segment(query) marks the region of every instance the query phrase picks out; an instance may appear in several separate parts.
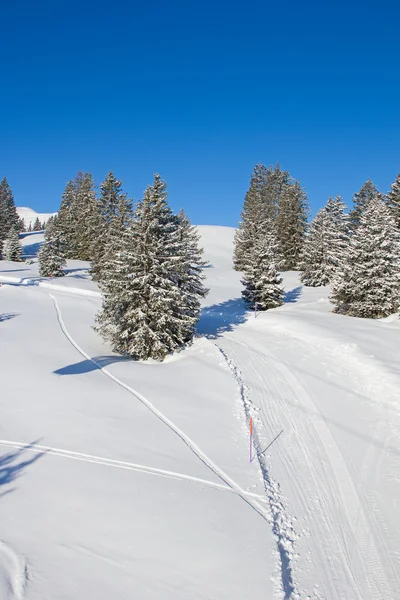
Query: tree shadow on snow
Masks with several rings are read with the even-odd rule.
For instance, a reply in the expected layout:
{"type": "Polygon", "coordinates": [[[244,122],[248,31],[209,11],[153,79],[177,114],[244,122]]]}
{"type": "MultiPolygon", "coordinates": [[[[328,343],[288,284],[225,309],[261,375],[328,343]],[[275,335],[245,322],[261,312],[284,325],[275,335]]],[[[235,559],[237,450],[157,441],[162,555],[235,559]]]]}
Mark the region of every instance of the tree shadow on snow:
{"type": "MultiPolygon", "coordinates": [[[[0,488],[8,485],[12,483],[20,476],[25,469],[41,458],[47,452],[36,453],[28,457],[24,454],[38,441],[28,444],[24,447],[0,456],[0,488]]],[[[12,488],[0,493],[0,498],[11,492],[16,488],[12,488]]]]}
{"type": "Polygon", "coordinates": [[[10,273],[15,272],[26,271],[26,268],[22,268],[18,269],[6,269],[0,270],[1,273],[10,273]]]}
{"type": "Polygon", "coordinates": [[[209,338],[214,339],[220,336],[225,332],[233,331],[234,328],[246,322],[249,310],[242,298],[236,298],[204,308],[201,313],[201,317],[197,325],[197,333],[209,338]]]}
{"type": "Polygon", "coordinates": [[[0,322],[4,321],[9,320],[19,315],[17,314],[19,313],[0,313],[0,322]]]}
{"type": "Polygon", "coordinates": [[[33,258],[31,257],[36,257],[40,249],[43,244],[43,242],[36,242],[36,243],[24,246],[22,250],[23,250],[23,257],[28,257],[33,258]]]}
{"type": "Polygon", "coordinates": [[[302,293],[302,286],[299,286],[285,293],[284,300],[285,303],[294,303],[298,300],[302,293]]]}
{"type": "Polygon", "coordinates": [[[62,376],[63,375],[78,375],[94,371],[117,362],[132,362],[132,359],[123,356],[113,355],[109,355],[107,356],[97,356],[90,359],[86,359],[79,362],[61,368],[53,371],[54,374],[62,376]]]}

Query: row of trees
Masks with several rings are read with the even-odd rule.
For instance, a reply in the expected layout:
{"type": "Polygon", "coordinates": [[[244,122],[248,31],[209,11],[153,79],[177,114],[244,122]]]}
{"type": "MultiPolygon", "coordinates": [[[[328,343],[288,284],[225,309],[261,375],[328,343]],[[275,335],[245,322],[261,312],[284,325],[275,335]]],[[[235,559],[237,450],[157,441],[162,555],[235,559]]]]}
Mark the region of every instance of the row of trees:
{"type": "Polygon", "coordinates": [[[355,316],[368,317],[382,317],[398,311],[400,304],[400,174],[392,185],[389,193],[384,197],[369,179],[354,196],[352,210],[347,214],[345,205],[340,197],[330,198],[324,207],[319,211],[309,227],[307,223],[308,205],[305,193],[297,182],[292,180],[288,172],[281,170],[279,166],[267,168],[263,165],[256,165],[251,178],[250,188],[246,195],[240,223],[235,238],[234,267],[244,272],[242,297],[253,307],[264,310],[278,306],[283,303],[283,289],[278,270],[302,270],[301,281],[307,286],[320,286],[330,284],[332,291],[331,299],[335,306],[335,311],[355,316]]]}
{"type": "Polygon", "coordinates": [[[92,175],[79,173],[75,179],[67,184],[58,214],[49,220],[45,234],[45,242],[39,253],[40,272],[42,276],[62,276],[66,257],[91,261],[91,272],[102,292],[102,308],[96,318],[96,329],[112,346],[115,351],[139,359],[153,358],[160,360],[193,338],[196,323],[200,316],[200,301],[209,291],[204,287],[203,260],[197,231],[183,212],[175,214],[168,204],[166,183],[156,174],[153,184],[146,189],[143,199],[132,209],[132,202],[122,190],[122,183],[110,172],[100,187],[100,197],[96,197],[92,175]]]}

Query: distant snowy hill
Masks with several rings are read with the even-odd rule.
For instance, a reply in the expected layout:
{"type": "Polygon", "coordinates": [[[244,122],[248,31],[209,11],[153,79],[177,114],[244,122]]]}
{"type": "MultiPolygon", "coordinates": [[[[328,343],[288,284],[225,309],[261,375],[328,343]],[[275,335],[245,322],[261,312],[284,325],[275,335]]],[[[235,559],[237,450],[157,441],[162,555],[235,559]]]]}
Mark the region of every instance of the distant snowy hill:
{"type": "Polygon", "coordinates": [[[17,212],[19,217],[23,218],[26,226],[28,229],[30,222],[33,225],[37,217],[38,217],[41,223],[48,220],[52,216],[57,213],[38,213],[32,209],[28,207],[17,207],[17,212]]]}

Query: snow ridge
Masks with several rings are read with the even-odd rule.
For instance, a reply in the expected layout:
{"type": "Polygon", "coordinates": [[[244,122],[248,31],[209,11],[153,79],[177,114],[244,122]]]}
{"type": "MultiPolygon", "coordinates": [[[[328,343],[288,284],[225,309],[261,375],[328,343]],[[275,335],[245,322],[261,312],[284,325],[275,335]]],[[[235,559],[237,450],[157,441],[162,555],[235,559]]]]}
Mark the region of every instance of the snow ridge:
{"type": "Polygon", "coordinates": [[[28,570],[24,559],[16,554],[16,552],[8,545],[0,541],[0,597],[4,600],[22,600],[28,579],[28,570]]]}
{"type": "MultiPolygon", "coordinates": [[[[291,561],[291,555],[294,543],[298,536],[296,534],[294,530],[291,517],[287,513],[280,490],[279,484],[274,480],[269,471],[262,445],[259,438],[256,426],[253,429],[253,439],[257,457],[259,463],[263,478],[271,516],[270,521],[272,525],[272,530],[277,539],[277,546],[279,554],[282,587],[284,595],[284,600],[291,600],[298,599],[301,597],[296,590],[293,580],[291,561]]],[[[257,414],[256,410],[249,396],[248,390],[243,377],[238,367],[218,345],[214,344],[220,352],[233,375],[237,383],[240,395],[244,408],[246,417],[248,421],[257,414]]]]}

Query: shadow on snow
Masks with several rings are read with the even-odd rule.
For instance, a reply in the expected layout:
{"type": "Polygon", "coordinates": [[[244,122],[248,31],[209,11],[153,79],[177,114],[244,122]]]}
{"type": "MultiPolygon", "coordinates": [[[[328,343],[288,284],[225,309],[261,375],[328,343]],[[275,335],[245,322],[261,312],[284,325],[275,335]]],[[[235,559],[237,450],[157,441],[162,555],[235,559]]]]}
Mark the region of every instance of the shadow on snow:
{"type": "Polygon", "coordinates": [[[53,371],[54,374],[62,376],[63,375],[77,375],[95,371],[101,368],[104,368],[114,363],[121,362],[132,362],[134,360],[123,356],[113,355],[109,355],[107,356],[97,356],[92,359],[87,359],[74,363],[53,371]]]}
{"type": "MultiPolygon", "coordinates": [[[[24,453],[30,449],[33,444],[37,443],[37,441],[30,444],[28,444],[23,448],[10,452],[6,454],[0,455],[0,487],[8,485],[14,482],[22,473],[25,469],[44,456],[45,452],[31,456],[28,458],[25,457],[24,453]]],[[[0,497],[12,492],[16,488],[12,488],[0,493],[0,497]]]]}
{"type": "Polygon", "coordinates": [[[0,312],[0,322],[4,321],[9,320],[19,315],[17,314],[19,313],[5,313],[1,314],[0,312]]]}
{"type": "Polygon", "coordinates": [[[298,300],[302,293],[302,286],[299,286],[285,293],[284,299],[283,299],[285,303],[294,303],[298,300]]]}
{"type": "Polygon", "coordinates": [[[197,333],[206,337],[215,339],[223,334],[223,333],[233,331],[234,328],[246,322],[249,310],[242,298],[235,298],[227,301],[204,308],[201,313],[201,317],[197,325],[197,333]]]}

